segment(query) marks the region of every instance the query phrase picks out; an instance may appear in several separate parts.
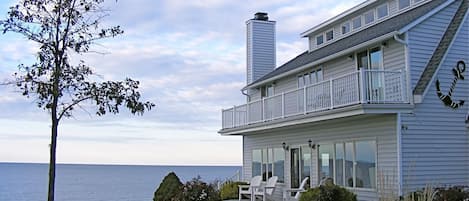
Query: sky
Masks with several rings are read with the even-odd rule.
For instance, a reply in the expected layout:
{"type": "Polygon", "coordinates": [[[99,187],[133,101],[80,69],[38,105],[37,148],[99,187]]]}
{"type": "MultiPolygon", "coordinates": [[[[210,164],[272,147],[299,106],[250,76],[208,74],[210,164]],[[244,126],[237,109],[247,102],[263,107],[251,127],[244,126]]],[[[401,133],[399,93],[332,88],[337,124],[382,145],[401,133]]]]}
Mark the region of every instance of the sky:
{"type": "MultiPolygon", "coordinates": [[[[95,116],[93,110],[85,109],[75,111],[73,118],[60,121],[57,154],[57,163],[159,165],[242,165],[242,138],[238,136],[220,136],[217,132],[221,127],[221,109],[243,104],[246,100],[239,90],[245,85],[246,62],[245,21],[252,18],[257,11],[268,12],[270,20],[276,21],[277,47],[277,67],[308,49],[306,39],[300,37],[300,33],[358,4],[363,0],[338,0],[332,1],[310,0],[263,0],[249,1],[227,0],[121,0],[105,3],[112,13],[102,21],[106,25],[120,25],[124,31],[124,35],[98,42],[92,49],[106,54],[89,53],[83,59],[105,80],[120,80],[129,77],[140,81],[143,99],[153,101],[157,107],[141,116],[134,116],[124,111],[117,115],[95,116]]],[[[50,127],[49,115],[47,111],[37,108],[33,98],[29,99],[23,96],[12,86],[0,86],[0,162],[22,162],[47,163],[49,159],[50,127]]],[[[0,34],[0,82],[10,79],[18,64],[30,64],[34,62],[37,45],[13,33],[0,34]]],[[[0,5],[0,19],[6,19],[8,8],[17,1],[1,0],[0,5]]]]}

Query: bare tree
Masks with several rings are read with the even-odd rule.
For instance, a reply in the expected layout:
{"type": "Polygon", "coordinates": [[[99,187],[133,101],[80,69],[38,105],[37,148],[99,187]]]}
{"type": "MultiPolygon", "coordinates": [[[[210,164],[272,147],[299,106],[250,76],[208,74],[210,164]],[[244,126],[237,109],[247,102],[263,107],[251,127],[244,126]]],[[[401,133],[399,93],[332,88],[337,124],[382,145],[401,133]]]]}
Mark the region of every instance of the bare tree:
{"type": "Polygon", "coordinates": [[[36,63],[29,65],[21,64],[9,83],[15,85],[23,95],[34,99],[38,107],[49,112],[51,124],[50,162],[49,169],[49,178],[48,201],[54,201],[55,172],[57,139],[59,122],[64,118],[71,117],[74,109],[82,104],[86,104],[96,106],[96,114],[100,116],[108,113],[119,114],[119,107],[124,106],[129,109],[132,114],[142,114],[156,105],[152,103],[140,101],[141,96],[138,90],[139,82],[128,78],[123,81],[114,81],[96,82],[93,75],[95,75],[91,67],[81,60],[75,64],[70,60],[73,55],[82,55],[90,51],[90,47],[98,40],[117,36],[124,33],[119,26],[101,28],[101,20],[109,14],[103,7],[104,0],[22,0],[17,5],[10,7],[7,19],[0,21],[0,31],[17,33],[38,44],[39,48],[36,57],[36,63]]]}

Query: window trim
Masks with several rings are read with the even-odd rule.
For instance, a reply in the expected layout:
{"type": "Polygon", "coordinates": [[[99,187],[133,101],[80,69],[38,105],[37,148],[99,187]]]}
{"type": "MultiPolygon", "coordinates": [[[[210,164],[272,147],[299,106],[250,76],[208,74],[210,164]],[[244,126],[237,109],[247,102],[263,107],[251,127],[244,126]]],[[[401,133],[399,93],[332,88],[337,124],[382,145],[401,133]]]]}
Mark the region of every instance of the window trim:
{"type": "Polygon", "coordinates": [[[378,20],[388,17],[390,12],[389,3],[386,2],[386,3],[380,5],[376,7],[376,14],[377,20],[378,20]],[[386,6],[386,15],[385,15],[381,17],[379,17],[379,8],[384,7],[382,6],[386,6]]]}

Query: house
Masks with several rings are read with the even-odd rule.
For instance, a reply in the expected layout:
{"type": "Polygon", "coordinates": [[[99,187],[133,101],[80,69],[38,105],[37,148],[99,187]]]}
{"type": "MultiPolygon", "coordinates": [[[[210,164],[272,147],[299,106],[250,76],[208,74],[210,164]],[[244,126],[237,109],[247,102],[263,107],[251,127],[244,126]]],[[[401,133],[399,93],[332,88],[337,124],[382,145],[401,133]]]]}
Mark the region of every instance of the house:
{"type": "Polygon", "coordinates": [[[469,133],[467,124],[469,99],[469,81],[463,78],[468,75],[466,68],[469,63],[469,37],[468,0],[368,0],[300,34],[310,43],[308,50],[280,66],[276,67],[275,21],[270,21],[267,13],[256,13],[255,17],[247,21],[247,84],[242,90],[248,102],[222,110],[222,128],[218,133],[228,136],[243,136],[243,177],[247,181],[254,176],[261,175],[264,180],[272,176],[278,176],[279,180],[274,196],[275,200],[282,200],[282,189],[297,187],[304,177],[310,177],[310,186],[316,186],[324,178],[332,178],[336,184],[346,187],[358,195],[359,200],[375,200],[385,193],[403,194],[423,187],[427,184],[440,185],[469,185],[469,133]]]}

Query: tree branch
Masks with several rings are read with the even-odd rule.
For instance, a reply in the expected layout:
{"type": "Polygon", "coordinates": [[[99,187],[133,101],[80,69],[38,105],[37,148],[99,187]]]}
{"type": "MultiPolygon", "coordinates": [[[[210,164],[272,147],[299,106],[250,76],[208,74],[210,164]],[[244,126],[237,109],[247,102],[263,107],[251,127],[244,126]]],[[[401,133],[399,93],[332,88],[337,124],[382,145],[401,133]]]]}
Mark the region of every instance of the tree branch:
{"type": "Polygon", "coordinates": [[[93,98],[93,96],[86,96],[88,97],[84,97],[80,99],[74,101],[69,105],[67,106],[63,109],[62,110],[59,114],[58,120],[60,121],[60,120],[67,112],[69,110],[75,106],[76,105],[86,100],[93,98]]]}

